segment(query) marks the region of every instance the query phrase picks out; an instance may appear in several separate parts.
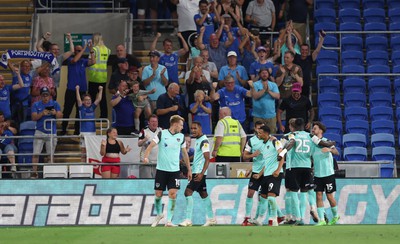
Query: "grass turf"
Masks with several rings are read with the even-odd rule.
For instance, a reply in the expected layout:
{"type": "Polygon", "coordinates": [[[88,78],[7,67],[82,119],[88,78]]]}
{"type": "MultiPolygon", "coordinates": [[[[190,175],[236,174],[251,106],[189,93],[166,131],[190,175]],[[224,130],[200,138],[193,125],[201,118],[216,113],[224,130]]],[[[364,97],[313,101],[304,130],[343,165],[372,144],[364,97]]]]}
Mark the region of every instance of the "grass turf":
{"type": "Polygon", "coordinates": [[[200,226],[169,228],[163,227],[151,228],[147,226],[120,226],[56,227],[6,227],[0,228],[1,243],[38,243],[42,244],[47,243],[83,243],[87,244],[94,243],[137,243],[141,244],[150,243],[158,243],[162,244],[171,243],[205,243],[209,244],[218,243],[245,243],[249,241],[260,243],[293,243],[298,244],[325,243],[345,244],[370,243],[400,243],[400,225],[338,225],[334,226],[323,226],[319,227],[311,226],[248,227],[234,226],[198,227],[200,226]]]}

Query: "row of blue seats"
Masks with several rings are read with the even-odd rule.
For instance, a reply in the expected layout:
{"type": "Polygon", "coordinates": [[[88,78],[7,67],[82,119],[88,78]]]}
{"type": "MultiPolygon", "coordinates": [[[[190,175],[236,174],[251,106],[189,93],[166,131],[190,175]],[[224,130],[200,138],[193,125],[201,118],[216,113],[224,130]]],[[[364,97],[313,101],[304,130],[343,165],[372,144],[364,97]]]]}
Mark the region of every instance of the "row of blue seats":
{"type": "MultiPolygon", "coordinates": [[[[394,66],[400,65],[400,50],[394,50],[391,54],[389,60],[389,52],[386,50],[373,50],[367,51],[364,59],[364,53],[359,50],[348,50],[340,53],[340,63],[342,66],[347,65],[364,65],[364,61],[366,65],[373,65],[377,64],[388,65],[390,63],[394,66]]],[[[316,61],[317,65],[337,65],[339,62],[339,52],[335,51],[323,49],[319,53],[316,61]]]]}
{"type": "MultiPolygon", "coordinates": [[[[392,96],[390,92],[374,92],[369,94],[368,104],[372,114],[374,108],[379,107],[383,110],[388,110],[393,115],[392,102],[392,96]]],[[[345,108],[357,107],[361,107],[367,109],[367,101],[365,93],[355,92],[349,93],[344,93],[343,99],[343,103],[345,108]]],[[[340,93],[335,93],[327,92],[325,93],[320,93],[318,96],[318,104],[319,108],[328,107],[341,107],[342,102],[341,98],[340,93]]],[[[395,94],[395,104],[400,104],[400,94],[395,94]]]]}
{"type": "Polygon", "coordinates": [[[380,133],[372,134],[371,137],[370,142],[368,142],[367,138],[364,134],[358,133],[349,133],[345,134],[327,133],[331,130],[328,128],[324,136],[325,137],[336,142],[336,147],[342,148],[343,147],[351,147],[355,146],[362,147],[366,147],[370,145],[372,148],[379,147],[395,147],[395,138],[393,134],[385,133],[380,133]]]}
{"type": "Polygon", "coordinates": [[[385,9],[381,8],[370,8],[362,10],[355,8],[350,8],[340,9],[337,16],[335,9],[327,8],[320,8],[314,12],[314,18],[316,21],[316,23],[329,22],[335,23],[338,17],[339,23],[344,23],[348,22],[359,23],[362,16],[365,24],[370,23],[383,23],[386,21],[386,17],[388,17],[389,22],[400,22],[400,8],[389,9],[387,15],[385,9]]]}
{"type": "Polygon", "coordinates": [[[394,79],[393,85],[389,78],[371,77],[367,82],[365,79],[357,77],[352,77],[350,78],[345,78],[342,82],[337,79],[333,78],[322,78],[318,80],[319,93],[340,93],[342,90],[344,94],[351,93],[367,93],[372,94],[378,92],[392,93],[390,92],[394,91],[395,95],[400,93],[400,77],[394,79]]]}
{"type": "MultiPolygon", "coordinates": [[[[320,30],[329,31],[345,31],[349,32],[372,31],[399,31],[400,22],[389,22],[388,29],[385,23],[372,22],[374,23],[367,23],[363,26],[358,22],[349,22],[339,23],[339,29],[334,22],[319,22],[314,24],[314,32],[316,37],[318,37],[318,33],[320,30]]],[[[367,36],[391,36],[391,37],[400,35],[399,33],[366,33],[367,36]]],[[[361,33],[343,33],[342,36],[361,36],[361,33]]],[[[328,33],[329,36],[332,36],[332,34],[328,33]]]]}
{"type": "MultiPolygon", "coordinates": [[[[342,67],[341,72],[343,74],[356,74],[354,75],[347,75],[343,77],[349,78],[351,76],[357,76],[362,78],[365,76],[370,76],[367,74],[377,74],[374,76],[378,76],[382,78],[388,78],[392,76],[392,73],[397,74],[395,73],[400,73],[400,65],[393,66],[392,69],[387,65],[376,64],[367,66],[366,71],[363,65],[347,65],[342,67]]],[[[319,79],[324,77],[335,78],[339,76],[344,76],[339,74],[339,67],[336,65],[318,65],[316,68],[316,74],[319,79]]]]}
{"type": "Polygon", "coordinates": [[[335,9],[337,3],[339,9],[351,8],[355,8],[359,9],[361,5],[364,10],[365,10],[369,8],[384,8],[386,5],[388,9],[396,8],[400,7],[400,1],[398,0],[344,0],[316,0],[314,6],[316,10],[323,8],[326,8],[335,9]]]}

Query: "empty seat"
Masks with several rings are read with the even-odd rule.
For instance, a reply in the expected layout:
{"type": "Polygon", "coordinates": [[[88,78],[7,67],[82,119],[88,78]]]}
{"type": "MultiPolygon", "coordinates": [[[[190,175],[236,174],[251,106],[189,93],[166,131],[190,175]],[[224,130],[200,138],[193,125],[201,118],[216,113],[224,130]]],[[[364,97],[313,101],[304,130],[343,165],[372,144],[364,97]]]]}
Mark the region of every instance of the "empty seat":
{"type": "Polygon", "coordinates": [[[68,166],[66,165],[44,165],[43,168],[43,178],[68,178],[68,166]]]}
{"type": "Polygon", "coordinates": [[[363,40],[361,37],[353,36],[346,36],[341,38],[341,47],[342,51],[354,50],[361,51],[362,51],[363,47],[363,40]]]}
{"type": "Polygon", "coordinates": [[[335,23],[336,21],[336,11],[332,8],[319,8],[314,11],[314,18],[318,24],[318,22],[330,22],[335,23]]]}
{"type": "Polygon", "coordinates": [[[388,9],[388,13],[389,21],[393,23],[396,22],[400,22],[400,7],[398,8],[390,8],[388,9]]]}
{"type": "Polygon", "coordinates": [[[362,4],[364,9],[364,11],[369,8],[379,8],[383,9],[385,4],[385,1],[383,0],[362,0],[362,4]]]}
{"type": "MultiPolygon", "coordinates": [[[[400,50],[394,50],[391,55],[391,59],[392,63],[394,66],[399,65],[400,65],[400,50]]],[[[400,9],[399,10],[400,12],[400,9]]]]}
{"type": "Polygon", "coordinates": [[[400,6],[400,1],[398,0],[386,0],[388,7],[388,9],[399,8],[400,6]]]}
{"type": "Polygon", "coordinates": [[[334,75],[339,73],[338,66],[336,65],[318,65],[316,69],[316,74],[318,78],[323,78],[318,76],[321,74],[326,74],[328,73],[333,75],[326,75],[322,77],[325,77],[336,78],[336,75],[334,75]]]}
{"type": "Polygon", "coordinates": [[[323,122],[325,121],[332,120],[342,120],[342,113],[341,108],[337,107],[322,107],[324,108],[319,108],[319,120],[323,122]]]}
{"type": "Polygon", "coordinates": [[[351,36],[359,36],[362,34],[358,33],[351,33],[353,32],[360,32],[362,31],[362,27],[360,23],[358,22],[344,22],[339,25],[339,30],[343,32],[343,31],[350,32],[350,33],[342,33],[342,36],[346,37],[351,36]]]}
{"type": "Polygon", "coordinates": [[[337,65],[338,63],[338,54],[336,51],[328,50],[321,50],[317,57],[316,61],[317,65],[337,65]]]}
{"type": "Polygon", "coordinates": [[[339,10],[339,15],[338,13],[340,23],[353,22],[360,22],[361,16],[360,10],[355,8],[346,8],[339,10]]]}
{"type": "Polygon", "coordinates": [[[368,113],[367,108],[363,107],[355,106],[351,107],[345,107],[344,112],[344,114],[346,121],[355,120],[368,120],[368,113]]]}
{"type": "Polygon", "coordinates": [[[396,106],[396,119],[399,120],[400,120],[400,106],[396,106]]]}
{"type": "Polygon", "coordinates": [[[353,78],[346,78],[343,82],[343,87],[344,93],[354,92],[358,92],[365,93],[366,91],[366,83],[364,79],[356,77],[351,77],[353,78]]]}
{"type": "Polygon", "coordinates": [[[363,147],[345,147],[343,153],[343,157],[345,161],[366,161],[367,159],[367,149],[363,147]]]}
{"type": "Polygon", "coordinates": [[[390,161],[387,163],[382,163],[378,166],[380,166],[380,177],[383,178],[392,178],[394,175],[394,161],[390,161]]]}
{"type": "Polygon", "coordinates": [[[347,51],[343,51],[341,55],[342,65],[361,65],[364,63],[364,59],[363,52],[356,50],[349,50],[347,51]]]}
{"type": "MultiPolygon", "coordinates": [[[[326,120],[328,121],[324,121],[324,125],[325,125],[327,129],[327,133],[332,134],[336,134],[341,135],[343,132],[343,128],[342,121],[338,120],[326,120]]],[[[330,139],[329,137],[326,138],[330,139]]]]}
{"type": "MultiPolygon", "coordinates": [[[[367,69],[367,73],[374,74],[387,74],[389,75],[390,71],[390,67],[387,65],[369,65],[367,69]]],[[[385,78],[389,77],[385,75],[383,75],[379,77],[385,78]]]]}
{"type": "Polygon", "coordinates": [[[337,79],[329,78],[323,78],[319,80],[318,81],[319,93],[340,93],[340,83],[337,79]]]}
{"type": "MultiPolygon", "coordinates": [[[[323,45],[326,47],[337,47],[338,45],[337,38],[334,36],[326,35],[324,39],[323,45]]],[[[317,35],[315,43],[318,43],[319,42],[319,38],[317,35]]]]}
{"type": "Polygon", "coordinates": [[[35,134],[36,126],[36,121],[25,121],[20,124],[20,133],[18,133],[22,136],[29,135],[33,135],[35,134]]]}
{"type": "Polygon", "coordinates": [[[18,146],[19,152],[24,153],[28,153],[33,152],[33,143],[34,139],[32,138],[22,138],[18,140],[18,146]]]}
{"type": "Polygon", "coordinates": [[[380,106],[392,107],[392,98],[390,93],[379,92],[375,92],[372,94],[370,94],[369,99],[370,108],[380,106]]]}
{"type": "Polygon", "coordinates": [[[381,133],[385,133],[394,134],[395,130],[394,128],[394,124],[393,120],[377,120],[371,122],[371,130],[372,134],[381,133]]]}
{"type": "Polygon", "coordinates": [[[318,105],[320,108],[325,107],[340,107],[340,95],[336,93],[320,93],[318,96],[318,105]]]}
{"type": "Polygon", "coordinates": [[[390,45],[391,49],[396,51],[400,49],[400,36],[393,36],[396,34],[392,34],[392,36],[390,40],[390,45]]]}
{"type": "Polygon", "coordinates": [[[367,50],[367,51],[378,50],[382,50],[386,51],[388,47],[388,41],[386,37],[380,36],[370,36],[365,39],[365,46],[367,50]]]}
{"type": "Polygon", "coordinates": [[[376,33],[379,32],[383,32],[387,31],[387,28],[385,23],[371,22],[373,23],[366,23],[364,26],[364,31],[373,32],[371,33],[367,33],[366,35],[367,37],[374,36],[380,36],[387,37],[387,33],[376,33]]]}
{"type": "Polygon", "coordinates": [[[400,93],[398,92],[396,92],[394,97],[394,101],[397,108],[398,107],[400,106],[400,93]]]}
{"type": "Polygon", "coordinates": [[[386,16],[385,11],[383,8],[367,8],[369,9],[364,9],[363,13],[364,21],[367,23],[375,22],[378,23],[384,23],[385,21],[386,16]]]}
{"type": "Polygon", "coordinates": [[[369,134],[369,124],[367,120],[347,120],[345,124],[346,129],[346,133],[360,133],[366,135],[366,138],[368,138],[369,134]]]}
{"type": "Polygon", "coordinates": [[[394,82],[393,86],[394,84],[394,88],[395,94],[400,94],[400,76],[399,78],[395,78],[394,82]]]}
{"type": "Polygon", "coordinates": [[[338,4],[340,9],[349,8],[354,8],[359,9],[360,7],[360,0],[338,0],[338,4]]]}
{"type": "Polygon", "coordinates": [[[376,78],[371,78],[368,82],[368,90],[370,94],[370,95],[377,92],[391,93],[391,83],[389,79],[385,78],[375,77],[376,78]]]}
{"type": "Polygon", "coordinates": [[[93,176],[93,165],[70,165],[69,170],[69,178],[92,178],[93,176]]]}
{"type": "Polygon", "coordinates": [[[345,108],[353,107],[357,107],[366,108],[367,103],[366,102],[366,97],[365,93],[355,92],[351,92],[347,93],[348,92],[344,93],[344,100],[343,100],[345,108]]]}
{"type": "Polygon", "coordinates": [[[333,9],[335,8],[335,4],[336,0],[319,0],[314,2],[316,9],[324,8],[333,9]]]}
{"type": "Polygon", "coordinates": [[[393,147],[376,147],[372,148],[372,159],[375,161],[394,161],[396,156],[395,148],[393,147]]]}
{"type": "Polygon", "coordinates": [[[364,134],[354,133],[350,133],[348,134],[344,134],[343,136],[343,140],[342,140],[344,148],[345,147],[366,147],[367,145],[366,137],[364,134]]]}
{"type": "MultiPolygon", "coordinates": [[[[314,34],[317,38],[318,37],[318,33],[320,30],[329,31],[336,31],[336,24],[333,22],[319,22],[314,25],[314,34]]],[[[327,34],[327,36],[329,35],[331,34],[327,34]]]]}
{"type": "MultiPolygon", "coordinates": [[[[400,22],[392,22],[390,23],[389,24],[389,31],[400,31],[400,22]]],[[[392,39],[393,37],[397,37],[400,36],[400,34],[398,33],[395,34],[394,32],[393,34],[391,34],[392,39]]]]}
{"type": "Polygon", "coordinates": [[[372,121],[379,120],[393,120],[393,109],[390,107],[382,106],[378,106],[376,107],[372,107],[370,110],[370,117],[372,121]]]}
{"type": "Polygon", "coordinates": [[[371,139],[371,146],[374,147],[379,147],[383,146],[394,147],[395,145],[395,139],[393,134],[383,133],[375,133],[377,134],[372,134],[371,139]]]}
{"type": "Polygon", "coordinates": [[[364,66],[360,65],[345,65],[343,66],[342,67],[342,73],[349,74],[354,73],[359,74],[363,74],[365,73],[365,69],[364,66]]]}
{"type": "Polygon", "coordinates": [[[329,133],[324,133],[324,135],[323,136],[329,140],[333,141],[337,142],[336,143],[335,147],[337,148],[341,148],[343,144],[342,143],[342,138],[341,134],[329,133]]]}
{"type": "Polygon", "coordinates": [[[393,66],[392,73],[400,73],[400,65],[395,65],[397,66],[393,66]]]}
{"type": "Polygon", "coordinates": [[[385,50],[371,50],[373,51],[368,51],[366,55],[366,60],[368,65],[373,65],[377,64],[384,65],[388,65],[388,59],[389,61],[388,52],[385,50]]]}

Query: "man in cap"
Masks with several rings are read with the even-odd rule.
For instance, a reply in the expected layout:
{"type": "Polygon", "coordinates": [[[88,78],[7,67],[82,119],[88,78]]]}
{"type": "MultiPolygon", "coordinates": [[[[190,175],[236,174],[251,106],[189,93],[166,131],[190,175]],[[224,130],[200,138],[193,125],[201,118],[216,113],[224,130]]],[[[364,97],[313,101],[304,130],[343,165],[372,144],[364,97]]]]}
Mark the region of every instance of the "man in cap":
{"type": "Polygon", "coordinates": [[[219,81],[219,86],[223,88],[223,83],[225,78],[227,75],[231,75],[234,79],[235,81],[235,85],[242,86],[246,86],[246,85],[248,78],[247,72],[245,68],[241,65],[237,65],[237,53],[234,51],[229,51],[227,55],[228,63],[227,65],[223,66],[220,70],[218,79],[219,81]]]}
{"type": "Polygon", "coordinates": [[[286,126],[283,126],[282,121],[282,115],[283,111],[286,111],[286,120],[287,122],[292,118],[302,118],[305,123],[305,129],[307,130],[311,129],[311,124],[314,119],[314,111],[311,104],[310,100],[306,97],[301,94],[302,88],[300,83],[294,83],[291,88],[292,93],[290,97],[283,100],[279,107],[277,114],[277,120],[280,130],[285,133],[289,133],[289,123],[286,123],[286,126]]]}
{"type": "Polygon", "coordinates": [[[60,107],[57,101],[51,99],[50,91],[46,86],[40,89],[41,100],[34,103],[31,108],[32,112],[31,116],[33,121],[36,121],[36,128],[34,141],[33,146],[33,154],[32,161],[33,169],[32,178],[38,178],[38,165],[39,155],[42,151],[44,144],[46,147],[46,153],[50,154],[54,153],[57,143],[57,138],[53,138],[48,135],[56,135],[56,124],[55,120],[52,122],[48,120],[53,119],[58,119],[63,117],[60,107]]]}
{"type": "MultiPolygon", "coordinates": [[[[254,61],[250,66],[249,75],[250,73],[250,79],[254,81],[258,80],[260,78],[258,75],[261,69],[262,68],[266,68],[268,69],[270,74],[272,74],[273,69],[274,67],[273,62],[274,64],[274,58],[276,57],[269,57],[271,50],[270,46],[267,48],[263,46],[256,47],[256,51],[258,56],[258,60],[254,61]]],[[[272,80],[273,82],[274,80],[273,75],[272,77],[271,75],[272,80]]]]}
{"type": "Polygon", "coordinates": [[[129,59],[123,58],[118,58],[117,61],[118,69],[117,69],[112,73],[108,86],[109,91],[111,94],[115,94],[117,92],[119,84],[122,81],[129,81],[128,72],[129,67],[128,60],[129,59]]]}

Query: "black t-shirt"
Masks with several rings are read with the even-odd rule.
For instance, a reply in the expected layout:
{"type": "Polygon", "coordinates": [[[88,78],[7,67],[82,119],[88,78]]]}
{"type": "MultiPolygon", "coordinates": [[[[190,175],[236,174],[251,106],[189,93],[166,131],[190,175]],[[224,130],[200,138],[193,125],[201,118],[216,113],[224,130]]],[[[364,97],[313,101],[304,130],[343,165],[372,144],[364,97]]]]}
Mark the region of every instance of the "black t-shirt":
{"type": "Polygon", "coordinates": [[[130,80],[127,74],[127,72],[124,74],[122,74],[119,70],[115,70],[117,71],[113,72],[110,78],[110,79],[108,86],[109,91],[110,90],[115,89],[116,91],[118,87],[121,80],[128,81],[130,80]]]}
{"type": "Polygon", "coordinates": [[[188,99],[189,104],[191,104],[195,102],[194,94],[196,90],[203,90],[206,95],[210,95],[211,89],[210,85],[208,82],[204,82],[198,83],[199,82],[194,82],[191,84],[186,84],[187,89],[188,99]]]}
{"type": "MultiPolygon", "coordinates": [[[[156,103],[156,108],[159,109],[163,109],[171,107],[175,105],[179,105],[178,99],[176,98],[171,99],[168,95],[169,94],[165,93],[159,96],[156,103]]],[[[170,121],[170,117],[174,115],[178,115],[179,109],[176,111],[170,112],[163,115],[159,115],[158,117],[158,121],[159,127],[166,129],[168,129],[170,124],[169,119],[170,121]]]]}
{"type": "Polygon", "coordinates": [[[309,87],[311,83],[311,76],[312,66],[314,62],[311,55],[309,55],[303,60],[299,54],[296,54],[294,59],[294,63],[298,65],[302,68],[303,76],[303,87],[302,94],[306,96],[310,95],[309,94],[309,87]]]}
{"type": "MultiPolygon", "coordinates": [[[[137,68],[143,67],[142,66],[139,60],[134,56],[130,54],[127,54],[126,58],[127,58],[129,66],[129,67],[134,66],[137,68]]],[[[116,56],[114,56],[110,58],[109,64],[113,65],[112,66],[112,72],[116,72],[114,71],[118,70],[118,62],[117,64],[118,57],[116,56]]]]}
{"type": "Polygon", "coordinates": [[[307,16],[308,12],[308,5],[306,1],[307,0],[289,0],[289,4],[288,19],[289,19],[296,23],[306,23],[307,16]]]}
{"type": "Polygon", "coordinates": [[[281,110],[286,110],[286,119],[287,123],[291,118],[303,118],[303,119],[307,124],[308,122],[308,111],[312,108],[310,100],[306,97],[302,95],[300,99],[299,100],[295,100],[292,96],[283,100],[279,108],[281,110]]]}

